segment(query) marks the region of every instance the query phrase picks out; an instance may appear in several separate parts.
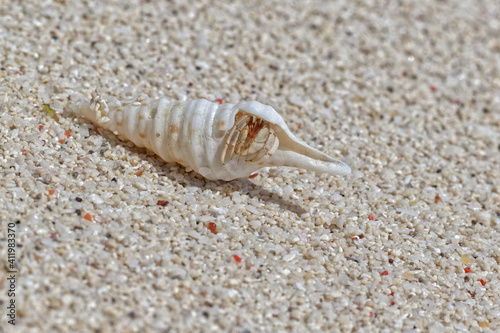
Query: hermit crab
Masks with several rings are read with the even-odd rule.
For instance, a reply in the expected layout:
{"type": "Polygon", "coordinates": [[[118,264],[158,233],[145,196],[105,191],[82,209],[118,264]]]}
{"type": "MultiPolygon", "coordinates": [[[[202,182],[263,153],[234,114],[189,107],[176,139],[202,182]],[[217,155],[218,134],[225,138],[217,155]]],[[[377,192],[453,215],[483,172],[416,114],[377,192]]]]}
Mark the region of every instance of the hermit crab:
{"type": "Polygon", "coordinates": [[[140,147],[145,147],[158,155],[167,162],[176,162],[184,166],[188,171],[193,170],[210,180],[222,179],[227,181],[248,176],[262,167],[283,166],[302,168],[316,172],[337,175],[348,175],[351,171],[347,164],[330,157],[300,141],[290,131],[282,118],[272,107],[264,105],[256,101],[220,104],[203,99],[187,101],[173,101],[166,98],[154,99],[140,98],[127,102],[112,100],[105,100],[95,92],[90,100],[84,99],[77,103],[73,110],[98,125],[124,137],[140,147]]]}

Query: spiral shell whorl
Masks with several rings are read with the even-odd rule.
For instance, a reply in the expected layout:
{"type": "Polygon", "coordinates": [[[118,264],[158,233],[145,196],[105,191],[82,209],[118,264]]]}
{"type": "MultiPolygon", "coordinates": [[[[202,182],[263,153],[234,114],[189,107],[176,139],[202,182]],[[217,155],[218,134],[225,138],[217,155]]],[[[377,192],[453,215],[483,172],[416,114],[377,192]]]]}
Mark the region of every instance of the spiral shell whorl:
{"type": "Polygon", "coordinates": [[[171,101],[165,98],[154,100],[149,100],[143,104],[140,100],[115,106],[108,106],[109,110],[102,112],[110,121],[99,122],[103,127],[117,133],[133,142],[136,146],[148,148],[168,162],[176,162],[183,165],[189,169],[198,170],[204,167],[212,167],[212,158],[206,153],[213,150],[210,141],[212,134],[212,125],[217,104],[204,100],[197,100],[185,102],[171,101]]]}

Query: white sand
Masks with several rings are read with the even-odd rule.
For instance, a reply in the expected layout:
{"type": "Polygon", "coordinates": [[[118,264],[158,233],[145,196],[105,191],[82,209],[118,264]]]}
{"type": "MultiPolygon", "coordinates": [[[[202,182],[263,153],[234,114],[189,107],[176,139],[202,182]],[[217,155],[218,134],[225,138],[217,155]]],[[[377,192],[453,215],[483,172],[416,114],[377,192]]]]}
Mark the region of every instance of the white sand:
{"type": "Polygon", "coordinates": [[[35,332],[337,332],[443,332],[500,331],[500,161],[500,6],[496,0],[398,1],[369,5],[342,1],[217,1],[113,1],[85,6],[78,1],[4,1],[0,3],[0,207],[0,256],[3,264],[7,257],[7,223],[19,221],[16,231],[17,248],[16,327],[7,324],[7,264],[0,273],[0,331],[35,332]],[[335,177],[287,168],[263,169],[256,178],[228,182],[208,181],[114,136],[67,111],[77,96],[89,96],[95,89],[120,99],[143,95],[176,99],[204,98],[234,103],[243,100],[256,100],[276,107],[297,137],[330,155],[348,162],[354,171],[350,177],[335,177]],[[49,104],[57,113],[50,116],[42,105],[49,104]],[[217,235],[209,231],[208,223],[216,223],[217,235]],[[165,207],[156,204],[160,200],[170,201],[165,207]]]}

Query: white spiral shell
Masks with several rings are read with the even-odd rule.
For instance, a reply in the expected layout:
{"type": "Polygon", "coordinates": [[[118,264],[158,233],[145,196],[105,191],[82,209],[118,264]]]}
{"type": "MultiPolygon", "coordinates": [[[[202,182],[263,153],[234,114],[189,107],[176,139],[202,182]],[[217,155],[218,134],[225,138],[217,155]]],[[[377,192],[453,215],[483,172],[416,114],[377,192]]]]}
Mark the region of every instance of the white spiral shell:
{"type": "Polygon", "coordinates": [[[283,119],[273,108],[254,101],[231,104],[217,104],[204,99],[187,101],[172,101],[165,98],[155,99],[140,98],[132,102],[106,101],[94,93],[91,101],[83,100],[77,105],[75,110],[94,123],[128,139],[138,146],[148,148],[167,162],[176,162],[184,166],[189,170],[193,170],[210,180],[230,180],[249,176],[258,169],[267,166],[288,166],[308,169],[317,172],[325,172],[337,175],[345,175],[350,173],[350,168],[344,163],[326,155],[300,141],[290,132],[283,119]]]}

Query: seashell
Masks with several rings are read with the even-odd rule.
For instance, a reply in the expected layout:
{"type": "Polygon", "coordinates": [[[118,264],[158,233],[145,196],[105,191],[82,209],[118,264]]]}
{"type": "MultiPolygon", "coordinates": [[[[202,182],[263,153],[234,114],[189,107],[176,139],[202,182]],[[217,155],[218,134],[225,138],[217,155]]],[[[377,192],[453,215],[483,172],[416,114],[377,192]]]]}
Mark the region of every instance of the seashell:
{"type": "Polygon", "coordinates": [[[185,101],[173,101],[166,98],[154,99],[140,98],[129,102],[111,101],[107,102],[100,96],[94,93],[91,100],[80,101],[73,110],[98,125],[128,139],[138,146],[148,148],[167,162],[176,162],[184,166],[188,171],[193,170],[210,180],[222,179],[227,181],[248,176],[262,167],[281,166],[303,168],[316,172],[337,175],[348,175],[351,171],[348,165],[325,154],[309,146],[298,139],[291,133],[283,119],[273,108],[254,101],[231,104],[214,103],[204,99],[185,101]]]}

